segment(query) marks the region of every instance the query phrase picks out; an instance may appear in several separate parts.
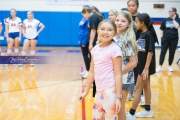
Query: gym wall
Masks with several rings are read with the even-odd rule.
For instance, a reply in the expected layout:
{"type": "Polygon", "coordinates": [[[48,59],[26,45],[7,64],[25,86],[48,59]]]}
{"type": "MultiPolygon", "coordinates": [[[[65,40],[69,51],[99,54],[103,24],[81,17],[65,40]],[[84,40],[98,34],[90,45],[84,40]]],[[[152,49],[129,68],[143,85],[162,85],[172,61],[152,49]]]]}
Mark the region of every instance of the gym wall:
{"type": "MultiPolygon", "coordinates": [[[[31,10],[34,11],[35,17],[35,18],[39,20],[45,25],[45,29],[44,30],[39,36],[38,42],[38,46],[79,46],[78,41],[78,29],[79,31],[78,24],[82,17],[81,13],[82,7],[82,5],[59,5],[61,4],[54,5],[50,5],[46,3],[46,0],[0,0],[0,20],[2,21],[10,15],[9,10],[14,7],[17,11],[17,16],[21,18],[23,21],[26,17],[27,11],[31,10]]],[[[179,15],[180,13],[180,0],[139,0],[140,3],[139,8],[139,12],[142,13],[148,13],[154,22],[154,26],[158,36],[159,36],[159,28],[161,23],[164,18],[168,17],[168,11],[170,7],[176,7],[178,11],[179,15]],[[153,4],[165,4],[165,8],[163,9],[157,9],[153,8],[153,4]]],[[[93,0],[92,5],[96,6],[105,16],[107,19],[108,15],[108,11],[112,9],[116,9],[120,11],[121,8],[123,8],[127,7],[127,0],[93,0]]],[[[6,40],[2,41],[0,41],[2,46],[3,45],[7,45],[6,40]]],[[[23,39],[22,37],[21,46],[23,43],[24,37],[23,39]]],[[[5,29],[4,25],[3,23],[3,28],[5,29]]],[[[178,45],[179,47],[180,45],[180,41],[178,45]]],[[[156,46],[160,46],[162,44],[160,44],[156,46]]],[[[160,43],[160,38],[159,41],[160,43]]]]}

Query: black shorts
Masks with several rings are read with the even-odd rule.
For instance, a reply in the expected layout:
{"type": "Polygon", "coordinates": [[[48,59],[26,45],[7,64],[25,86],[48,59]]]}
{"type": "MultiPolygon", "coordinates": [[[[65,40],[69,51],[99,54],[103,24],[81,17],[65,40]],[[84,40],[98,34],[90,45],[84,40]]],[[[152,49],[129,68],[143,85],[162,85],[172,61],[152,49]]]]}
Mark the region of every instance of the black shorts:
{"type": "Polygon", "coordinates": [[[36,37],[32,39],[26,38],[28,40],[38,40],[38,36],[36,36],[36,37]]]}

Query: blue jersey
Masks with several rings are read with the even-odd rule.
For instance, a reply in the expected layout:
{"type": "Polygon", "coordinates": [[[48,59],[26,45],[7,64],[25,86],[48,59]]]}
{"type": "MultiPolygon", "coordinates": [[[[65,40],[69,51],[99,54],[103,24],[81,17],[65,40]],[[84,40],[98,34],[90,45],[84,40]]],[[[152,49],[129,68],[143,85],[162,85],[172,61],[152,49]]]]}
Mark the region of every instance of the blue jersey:
{"type": "Polygon", "coordinates": [[[84,18],[82,18],[79,24],[79,29],[80,27],[79,34],[79,41],[82,45],[86,46],[89,40],[88,28],[89,20],[87,20],[84,18]]]}

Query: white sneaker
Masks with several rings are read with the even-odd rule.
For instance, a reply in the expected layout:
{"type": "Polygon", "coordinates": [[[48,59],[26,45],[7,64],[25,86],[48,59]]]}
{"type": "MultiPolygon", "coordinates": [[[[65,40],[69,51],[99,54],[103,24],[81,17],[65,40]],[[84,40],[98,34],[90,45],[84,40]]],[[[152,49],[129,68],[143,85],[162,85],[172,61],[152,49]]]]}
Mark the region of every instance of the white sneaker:
{"type": "Polygon", "coordinates": [[[169,72],[173,72],[173,70],[171,66],[168,67],[169,72]]]}
{"type": "Polygon", "coordinates": [[[135,115],[131,115],[128,111],[126,114],[126,120],[136,120],[136,116],[135,115]]]}
{"type": "Polygon", "coordinates": [[[88,72],[89,74],[88,70],[82,77],[85,79],[88,77],[88,72]]]}
{"type": "Polygon", "coordinates": [[[153,117],[153,113],[152,110],[148,111],[144,109],[145,110],[140,111],[142,112],[136,113],[135,117],[136,116],[138,118],[152,118],[153,117]]]}
{"type": "Polygon", "coordinates": [[[82,76],[88,71],[84,71],[79,74],[82,76]]]}
{"type": "Polygon", "coordinates": [[[36,65],[34,64],[30,64],[31,67],[34,67],[36,65]]]}
{"type": "Polygon", "coordinates": [[[178,48],[178,52],[180,52],[180,48],[178,48]]]}
{"type": "Polygon", "coordinates": [[[133,101],[134,97],[133,95],[128,93],[128,95],[126,101],[133,101]]]}
{"type": "Polygon", "coordinates": [[[161,72],[162,71],[162,67],[161,66],[157,66],[159,67],[156,69],[156,72],[161,72]]]}
{"type": "Polygon", "coordinates": [[[139,105],[141,106],[145,105],[145,100],[144,95],[141,95],[141,99],[139,105]]]}

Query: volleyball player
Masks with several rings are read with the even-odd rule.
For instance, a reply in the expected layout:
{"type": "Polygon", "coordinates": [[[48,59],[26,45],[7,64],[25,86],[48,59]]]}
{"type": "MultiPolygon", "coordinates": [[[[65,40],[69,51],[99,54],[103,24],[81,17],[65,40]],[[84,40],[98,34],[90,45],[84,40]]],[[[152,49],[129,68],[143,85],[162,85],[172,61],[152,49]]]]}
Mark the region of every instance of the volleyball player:
{"type": "Polygon", "coordinates": [[[19,46],[21,39],[21,32],[22,22],[20,18],[16,16],[16,11],[15,9],[11,9],[10,12],[11,16],[5,20],[6,28],[6,35],[8,44],[7,55],[9,56],[13,55],[11,54],[12,52],[13,46],[14,44],[14,50],[15,56],[18,56],[19,50],[19,46]]]}
{"type": "MultiPolygon", "coordinates": [[[[30,45],[30,55],[33,56],[35,55],[35,50],[38,38],[38,35],[42,32],[45,27],[40,21],[34,18],[34,14],[33,11],[29,11],[28,13],[27,11],[27,20],[26,18],[23,22],[23,33],[25,37],[24,43],[23,44],[22,55],[25,56],[27,51],[30,45]],[[37,27],[41,27],[40,28],[37,32],[37,27]]],[[[33,65],[32,63],[31,65],[33,65]]]]}

